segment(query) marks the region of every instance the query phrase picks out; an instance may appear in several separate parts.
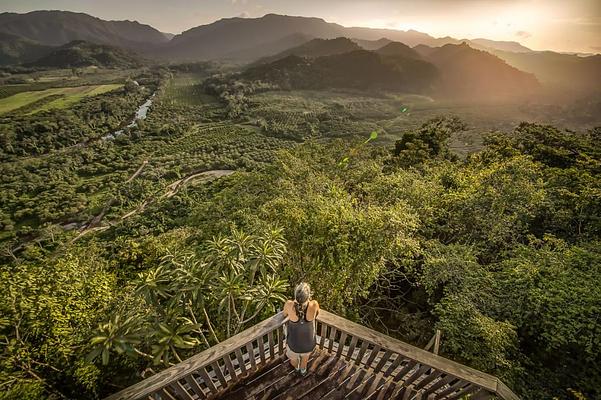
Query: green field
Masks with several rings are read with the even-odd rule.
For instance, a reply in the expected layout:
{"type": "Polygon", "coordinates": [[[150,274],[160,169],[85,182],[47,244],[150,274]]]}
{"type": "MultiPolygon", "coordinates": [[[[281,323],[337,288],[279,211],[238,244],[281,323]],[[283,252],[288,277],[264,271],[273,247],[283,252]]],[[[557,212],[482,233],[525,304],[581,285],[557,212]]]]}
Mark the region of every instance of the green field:
{"type": "Polygon", "coordinates": [[[40,108],[32,110],[32,113],[44,110],[56,108],[66,108],[78,102],[85,97],[98,95],[104,93],[115,90],[123,86],[122,84],[108,84],[104,85],[98,85],[60,88],[53,88],[40,91],[29,91],[16,94],[6,98],[0,99],[0,114],[7,113],[41,100],[50,96],[60,95],[61,97],[42,105],[40,108]]]}
{"type": "Polygon", "coordinates": [[[213,97],[205,94],[200,85],[204,78],[196,74],[189,74],[179,74],[170,80],[166,87],[165,94],[166,100],[174,104],[193,105],[191,106],[200,105],[217,101],[213,97]]]}

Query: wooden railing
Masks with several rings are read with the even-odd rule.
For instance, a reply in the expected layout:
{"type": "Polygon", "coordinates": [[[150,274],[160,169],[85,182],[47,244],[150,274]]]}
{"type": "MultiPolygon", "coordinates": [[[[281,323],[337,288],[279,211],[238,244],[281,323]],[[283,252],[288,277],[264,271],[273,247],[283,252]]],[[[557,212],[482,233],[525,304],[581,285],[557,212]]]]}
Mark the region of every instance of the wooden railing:
{"type": "MultiPolygon", "coordinates": [[[[417,398],[426,399],[459,399],[471,393],[470,399],[478,400],[496,397],[506,400],[519,400],[517,396],[497,378],[387,336],[323,310],[321,310],[317,319],[318,347],[361,367],[365,374],[357,374],[354,379],[365,379],[366,396],[387,385],[395,385],[395,394],[407,399],[417,398]]],[[[285,341],[283,328],[286,318],[280,313],[178,364],[108,397],[106,400],[129,400],[146,399],[150,400],[203,399],[214,397],[261,366],[285,354],[285,341]]]]}
{"type": "Polygon", "coordinates": [[[385,385],[393,385],[397,387],[391,398],[404,394],[403,398],[412,399],[460,399],[470,394],[470,399],[477,400],[498,397],[505,400],[520,400],[502,381],[498,378],[429,352],[322,310],[318,317],[319,347],[336,352],[337,356],[344,357],[349,361],[361,366],[370,373],[370,381],[363,384],[370,386],[364,393],[366,397],[385,385]]]}

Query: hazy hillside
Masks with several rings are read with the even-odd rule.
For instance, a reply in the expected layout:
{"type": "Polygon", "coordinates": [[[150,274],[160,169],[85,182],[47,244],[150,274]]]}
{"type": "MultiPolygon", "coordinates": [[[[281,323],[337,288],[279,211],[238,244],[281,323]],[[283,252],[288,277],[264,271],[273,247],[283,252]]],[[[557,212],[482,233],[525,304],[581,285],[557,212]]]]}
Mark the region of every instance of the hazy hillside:
{"type": "Polygon", "coordinates": [[[349,88],[366,89],[382,87],[402,89],[403,78],[400,72],[391,66],[383,62],[378,54],[363,50],[357,50],[348,53],[325,56],[312,59],[291,55],[268,64],[263,64],[249,68],[243,73],[243,77],[250,80],[259,80],[276,84],[285,89],[300,89],[349,88]]]}
{"type": "MultiPolygon", "coordinates": [[[[319,18],[300,17],[271,14],[258,18],[234,18],[222,19],[213,23],[196,27],[175,36],[169,44],[156,55],[168,58],[182,60],[229,58],[240,52],[276,41],[294,34],[309,35],[316,38],[329,39],[340,37],[345,37],[363,41],[364,48],[371,50],[381,47],[369,42],[384,40],[401,42],[411,46],[422,44],[433,46],[439,46],[450,43],[457,44],[462,41],[450,37],[436,38],[424,33],[413,30],[404,31],[388,29],[377,29],[357,27],[346,27],[333,23],[329,23],[319,18]]],[[[282,49],[274,50],[265,54],[256,54],[256,59],[282,51],[282,49]]]]}
{"type": "Polygon", "coordinates": [[[475,49],[464,43],[459,45],[448,44],[438,48],[429,48],[425,46],[416,46],[414,49],[421,54],[424,58],[437,66],[440,73],[440,80],[438,86],[440,92],[451,97],[463,96],[478,97],[491,97],[528,94],[540,86],[534,75],[520,71],[499,58],[487,52],[475,49]]]}
{"type": "Polygon", "coordinates": [[[393,66],[404,78],[404,82],[403,87],[410,91],[421,92],[427,89],[429,91],[436,88],[436,83],[439,79],[440,74],[438,68],[428,61],[424,60],[422,56],[415,50],[402,43],[396,42],[391,42],[376,51],[385,63],[393,66]]]}
{"type": "Polygon", "coordinates": [[[96,66],[110,68],[134,68],[142,65],[140,59],[125,50],[113,46],[101,45],[83,41],[73,41],[50,52],[50,53],[29,65],[33,66],[62,68],[75,67],[96,66]]]}
{"type": "Polygon", "coordinates": [[[53,48],[50,46],[43,45],[37,42],[7,33],[0,32],[0,65],[18,64],[35,60],[50,52],[53,48]]]}
{"type": "Polygon", "coordinates": [[[398,57],[402,57],[418,59],[422,59],[422,57],[417,51],[406,45],[402,43],[398,42],[391,42],[375,51],[382,56],[398,57]]]}
{"type": "Polygon", "coordinates": [[[522,53],[495,51],[494,54],[506,61],[508,64],[519,69],[536,75],[539,80],[543,83],[557,86],[562,89],[601,93],[601,55],[583,57],[575,55],[557,53],[549,51],[540,52],[522,53]]]}
{"type": "Polygon", "coordinates": [[[136,49],[148,46],[167,42],[168,38],[161,32],[150,26],[131,21],[106,21],[86,14],[63,11],[35,11],[26,14],[6,13],[0,14],[0,32],[8,33],[39,42],[44,45],[59,46],[75,40],[85,40],[91,42],[136,49]]]}
{"type": "Polygon", "coordinates": [[[371,50],[371,51],[380,49],[381,48],[391,42],[391,40],[386,38],[382,38],[378,40],[367,40],[357,39],[353,38],[352,40],[356,43],[362,48],[366,50],[371,50]]]}
{"type": "Polygon", "coordinates": [[[296,33],[268,42],[260,44],[254,47],[234,51],[223,56],[224,59],[242,62],[249,62],[254,61],[258,58],[269,56],[306,43],[314,38],[313,36],[301,33],[296,33]]]}
{"type": "Polygon", "coordinates": [[[533,51],[517,42],[513,41],[497,41],[481,38],[477,39],[469,40],[470,45],[475,48],[487,50],[497,50],[514,52],[521,53],[527,53],[533,51]]]}
{"type": "Polygon", "coordinates": [[[357,44],[349,39],[342,37],[334,39],[314,39],[295,47],[290,48],[273,56],[263,58],[257,61],[257,63],[269,63],[286,57],[290,55],[313,58],[330,55],[340,54],[358,50],[362,48],[357,44]]]}
{"type": "MultiPolygon", "coordinates": [[[[338,37],[343,27],[335,24],[329,24],[318,18],[291,17],[268,14],[261,18],[236,18],[222,19],[213,23],[196,27],[175,36],[165,50],[164,55],[171,58],[186,59],[209,59],[222,58],[227,55],[272,42],[294,34],[302,34],[328,38],[338,37]]],[[[283,49],[279,49],[264,55],[273,54],[283,49]]]]}

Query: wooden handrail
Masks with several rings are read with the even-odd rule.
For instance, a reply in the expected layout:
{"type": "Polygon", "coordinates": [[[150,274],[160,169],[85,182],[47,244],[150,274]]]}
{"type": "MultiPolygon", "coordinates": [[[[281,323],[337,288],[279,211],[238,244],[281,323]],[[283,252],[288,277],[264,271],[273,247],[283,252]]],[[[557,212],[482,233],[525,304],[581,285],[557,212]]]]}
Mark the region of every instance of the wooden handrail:
{"type": "MultiPolygon", "coordinates": [[[[369,342],[379,347],[380,350],[387,350],[391,351],[460,379],[473,383],[489,391],[506,400],[519,400],[519,397],[512,392],[506,385],[497,378],[493,376],[424,350],[343,318],[324,310],[320,310],[317,321],[334,327],[341,331],[369,342]]],[[[342,342],[339,346],[343,346],[342,342]]]]}
{"type": "Polygon", "coordinates": [[[207,366],[231,353],[234,349],[238,349],[250,341],[269,333],[272,332],[283,325],[287,319],[280,312],[269,318],[220,343],[173,366],[106,398],[106,400],[130,400],[144,398],[154,393],[164,387],[166,383],[176,381],[184,378],[191,373],[204,367],[207,366]]]}
{"type": "MultiPolygon", "coordinates": [[[[436,392],[436,399],[455,398],[468,394],[475,394],[475,398],[488,398],[493,395],[505,400],[520,400],[517,396],[498,378],[408,344],[321,309],[317,318],[319,347],[339,357],[344,357],[374,374],[379,374],[381,381],[392,381],[400,383],[399,390],[425,391],[425,398],[436,392]]],[[[127,400],[148,399],[155,395],[162,399],[203,399],[216,396],[246,375],[248,371],[284,355],[284,343],[283,326],[287,320],[281,312],[180,363],[110,396],[105,400],[127,400]]],[[[378,387],[374,383],[369,390],[374,390],[378,387]]]]}

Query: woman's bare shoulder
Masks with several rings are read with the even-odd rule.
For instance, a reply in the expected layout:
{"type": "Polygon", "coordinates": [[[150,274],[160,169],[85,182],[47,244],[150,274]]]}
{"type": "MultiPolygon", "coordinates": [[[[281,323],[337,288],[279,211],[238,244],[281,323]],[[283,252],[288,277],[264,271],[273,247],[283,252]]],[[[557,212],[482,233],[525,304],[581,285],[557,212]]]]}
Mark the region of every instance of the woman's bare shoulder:
{"type": "Polygon", "coordinates": [[[307,319],[311,320],[315,319],[319,311],[319,305],[317,301],[315,300],[311,300],[308,306],[307,316],[310,317],[307,319]]]}

